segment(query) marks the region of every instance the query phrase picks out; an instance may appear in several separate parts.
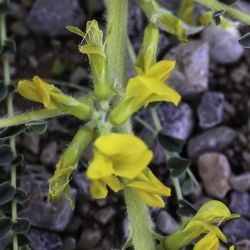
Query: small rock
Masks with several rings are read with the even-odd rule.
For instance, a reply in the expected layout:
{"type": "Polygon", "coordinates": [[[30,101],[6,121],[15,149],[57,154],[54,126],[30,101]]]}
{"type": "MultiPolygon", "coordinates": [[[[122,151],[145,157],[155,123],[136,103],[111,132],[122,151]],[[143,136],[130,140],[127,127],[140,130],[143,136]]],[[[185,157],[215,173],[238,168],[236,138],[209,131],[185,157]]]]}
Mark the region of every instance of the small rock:
{"type": "Polygon", "coordinates": [[[234,140],[236,136],[236,132],[230,128],[229,128],[225,126],[219,126],[221,127],[214,128],[197,135],[189,140],[188,145],[188,150],[187,148],[189,158],[193,159],[193,160],[198,158],[202,153],[208,152],[219,151],[223,150],[229,146],[234,140]]]}
{"type": "Polygon", "coordinates": [[[19,50],[21,55],[28,55],[35,51],[36,49],[36,44],[34,39],[30,37],[28,38],[23,40],[20,44],[19,50]]]}
{"type": "Polygon", "coordinates": [[[249,218],[250,218],[250,195],[247,193],[243,193],[233,192],[231,195],[231,199],[230,206],[229,206],[232,211],[232,212],[240,214],[241,216],[245,216],[249,218]]]}
{"type": "Polygon", "coordinates": [[[168,80],[169,85],[170,85],[176,89],[182,94],[183,98],[192,98],[204,91],[207,90],[208,86],[209,60],[209,47],[206,42],[194,40],[190,40],[187,44],[178,46],[171,51],[167,54],[166,59],[172,59],[176,60],[176,66],[173,72],[168,80]]]}
{"type": "Polygon", "coordinates": [[[109,208],[104,208],[100,210],[97,211],[99,212],[94,213],[94,216],[97,221],[104,225],[108,223],[115,214],[116,213],[114,209],[111,207],[107,207],[109,208]]]}
{"type": "MultiPolygon", "coordinates": [[[[28,205],[24,208],[20,214],[20,217],[26,217],[30,219],[32,225],[39,228],[60,232],[64,231],[71,219],[73,211],[70,205],[67,200],[64,196],[56,202],[47,202],[48,188],[48,181],[51,176],[46,170],[43,166],[33,165],[26,165],[25,173],[21,176],[20,181],[20,187],[30,194],[30,199],[28,205]]],[[[77,193],[76,190],[71,188],[71,193],[73,201],[75,201],[77,193]]]]}
{"type": "Polygon", "coordinates": [[[161,232],[165,234],[169,234],[176,230],[178,228],[178,224],[173,218],[173,217],[168,214],[167,211],[163,210],[161,210],[157,216],[156,221],[156,226],[161,232]]]}
{"type": "Polygon", "coordinates": [[[250,173],[244,173],[244,174],[237,176],[235,176],[230,179],[230,183],[231,183],[233,189],[237,191],[242,192],[249,191],[250,189],[250,173]]]}
{"type": "Polygon", "coordinates": [[[231,175],[231,171],[229,163],[227,159],[223,154],[215,153],[207,153],[202,155],[201,155],[198,160],[198,169],[207,194],[220,199],[224,198],[228,191],[231,189],[229,183],[229,179],[231,175]]]}
{"type": "Polygon", "coordinates": [[[87,74],[84,68],[80,66],[76,68],[73,72],[70,77],[70,82],[73,83],[79,83],[83,80],[87,78],[87,74]]]}
{"type": "Polygon", "coordinates": [[[82,219],[78,216],[77,215],[73,215],[71,219],[69,224],[67,226],[65,230],[66,233],[71,234],[76,234],[79,229],[83,223],[82,219]]]}
{"type": "Polygon", "coordinates": [[[239,241],[238,243],[237,241],[236,247],[237,245],[237,250],[250,250],[250,240],[246,239],[239,241]]]}
{"type": "MultiPolygon", "coordinates": [[[[29,246],[30,244],[31,249],[40,250],[55,250],[62,249],[63,245],[62,241],[59,235],[53,232],[40,230],[32,228],[28,235],[28,238],[30,242],[29,246]]],[[[33,213],[35,211],[34,209],[33,213]]]]}
{"type": "Polygon", "coordinates": [[[248,74],[248,66],[245,64],[241,64],[240,66],[235,68],[236,69],[233,69],[230,75],[231,79],[235,82],[234,83],[238,84],[242,83],[247,76],[248,74]]]}
{"type": "Polygon", "coordinates": [[[223,119],[224,99],[225,99],[223,93],[215,92],[207,92],[203,95],[201,103],[199,106],[198,111],[199,124],[202,129],[206,129],[211,128],[221,123],[223,119]]]}
{"type": "Polygon", "coordinates": [[[248,239],[250,234],[250,222],[247,220],[243,218],[238,218],[240,219],[235,219],[228,222],[223,228],[223,232],[230,238],[234,237],[238,240],[244,239],[248,239]]]}
{"type": "Polygon", "coordinates": [[[34,154],[38,154],[39,153],[40,145],[40,138],[36,133],[32,132],[29,133],[25,135],[22,143],[23,143],[24,146],[34,154]]]}
{"type": "Polygon", "coordinates": [[[27,36],[29,32],[26,27],[22,22],[18,21],[13,23],[12,22],[11,28],[12,32],[22,37],[23,37],[27,36]]]}
{"type": "Polygon", "coordinates": [[[238,35],[234,35],[218,27],[213,26],[209,26],[203,31],[202,35],[203,39],[209,43],[211,49],[210,50],[211,60],[212,58],[215,62],[222,63],[232,63],[238,61],[242,55],[243,55],[244,51],[243,47],[240,45],[238,41],[240,37],[238,35]]]}
{"type": "Polygon", "coordinates": [[[63,250],[75,250],[76,248],[76,239],[73,237],[68,236],[64,239],[63,244],[63,250]]]}
{"type": "Polygon", "coordinates": [[[83,231],[80,237],[80,239],[78,243],[78,249],[81,250],[88,250],[96,246],[97,246],[100,241],[102,237],[101,232],[99,230],[95,230],[87,229],[83,231]]]}
{"type": "Polygon", "coordinates": [[[52,141],[45,145],[42,151],[40,158],[41,162],[46,166],[55,165],[57,161],[57,154],[58,146],[56,142],[54,141],[52,141]]]}
{"type": "Polygon", "coordinates": [[[71,33],[66,30],[65,26],[69,25],[80,26],[85,21],[85,17],[81,8],[77,0],[36,0],[33,4],[31,10],[28,15],[26,21],[28,28],[32,30],[35,34],[42,35],[56,36],[61,35],[70,35],[71,33]]]}

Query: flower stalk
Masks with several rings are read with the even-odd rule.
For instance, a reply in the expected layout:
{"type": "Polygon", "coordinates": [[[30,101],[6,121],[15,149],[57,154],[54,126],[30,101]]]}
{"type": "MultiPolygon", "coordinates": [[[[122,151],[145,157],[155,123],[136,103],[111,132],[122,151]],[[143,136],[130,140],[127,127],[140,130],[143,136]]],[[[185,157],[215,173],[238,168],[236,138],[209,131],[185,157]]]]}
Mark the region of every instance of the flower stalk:
{"type": "MultiPolygon", "coordinates": [[[[4,53],[2,56],[3,72],[4,84],[6,87],[10,86],[11,82],[10,73],[10,59],[8,53],[4,53]]],[[[0,19],[0,45],[2,48],[5,44],[7,40],[6,21],[6,16],[1,14],[0,19]]],[[[7,97],[7,112],[8,116],[13,116],[13,93],[9,93],[7,97]]],[[[11,208],[12,214],[11,213],[12,219],[13,224],[17,221],[17,204],[15,199],[12,200],[11,208]]],[[[16,165],[12,165],[11,170],[11,184],[14,189],[16,189],[17,184],[16,171],[16,165]]],[[[17,236],[14,232],[13,235],[13,250],[18,250],[18,241],[17,236]]],[[[10,145],[13,152],[15,158],[16,152],[15,138],[11,138],[10,141],[10,145]]],[[[0,2],[0,3],[4,4],[6,2],[2,0],[0,2]]]]}

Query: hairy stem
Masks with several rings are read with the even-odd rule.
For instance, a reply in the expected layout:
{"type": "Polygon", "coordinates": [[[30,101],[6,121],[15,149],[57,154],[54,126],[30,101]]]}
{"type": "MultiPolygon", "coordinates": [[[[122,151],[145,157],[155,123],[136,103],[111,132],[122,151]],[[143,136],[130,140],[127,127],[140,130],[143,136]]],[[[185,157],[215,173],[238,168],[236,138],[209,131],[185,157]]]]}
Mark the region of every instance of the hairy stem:
{"type": "Polygon", "coordinates": [[[26,113],[19,115],[13,116],[13,112],[9,113],[8,112],[9,117],[2,119],[0,119],[0,128],[2,128],[12,126],[29,123],[29,122],[42,120],[58,116],[68,114],[60,110],[54,109],[42,109],[35,111],[26,113]]]}
{"type": "Polygon", "coordinates": [[[193,0],[200,4],[205,6],[215,11],[225,10],[225,14],[248,25],[250,25],[250,15],[247,14],[237,9],[224,4],[219,2],[216,0],[193,0]]]}
{"type": "Polygon", "coordinates": [[[128,0],[107,0],[108,14],[108,21],[107,48],[106,46],[108,69],[108,78],[111,83],[115,83],[115,86],[119,89],[124,88],[126,81],[125,73],[126,67],[126,59],[127,37],[127,18],[128,0]]]}
{"type": "MultiPolygon", "coordinates": [[[[9,56],[6,52],[2,57],[4,85],[8,87],[11,83],[10,74],[10,60],[9,56]]],[[[0,19],[1,40],[0,44],[2,48],[4,45],[7,40],[6,23],[6,16],[1,14],[0,19]]],[[[13,114],[13,93],[9,93],[7,97],[7,110],[8,116],[12,116],[13,114]]],[[[16,175],[16,166],[12,164],[11,171],[11,183],[12,187],[16,189],[17,184],[16,175]]],[[[12,213],[12,222],[16,222],[17,218],[17,206],[15,198],[14,200],[13,198],[11,207],[12,213]]],[[[14,232],[13,235],[13,250],[18,250],[18,241],[17,236],[14,232]]],[[[15,139],[11,137],[10,141],[10,145],[14,154],[15,157],[16,154],[16,150],[15,139]]],[[[0,3],[5,3],[4,1],[0,1],[0,3]]]]}

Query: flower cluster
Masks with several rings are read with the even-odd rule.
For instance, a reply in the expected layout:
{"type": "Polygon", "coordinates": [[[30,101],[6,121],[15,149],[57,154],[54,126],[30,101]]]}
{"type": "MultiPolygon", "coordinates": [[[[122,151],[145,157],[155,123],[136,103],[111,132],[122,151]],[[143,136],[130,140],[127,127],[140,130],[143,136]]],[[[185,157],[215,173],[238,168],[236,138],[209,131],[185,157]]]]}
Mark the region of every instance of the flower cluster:
{"type": "Polygon", "coordinates": [[[196,244],[193,250],[201,250],[206,249],[215,250],[219,249],[219,240],[225,243],[227,242],[226,236],[222,232],[218,227],[222,223],[226,221],[232,219],[240,217],[236,214],[231,214],[230,210],[220,201],[213,200],[204,204],[199,210],[194,217],[193,217],[185,223],[178,229],[170,235],[166,237],[164,243],[165,249],[178,250],[192,242],[202,236],[196,244]]]}

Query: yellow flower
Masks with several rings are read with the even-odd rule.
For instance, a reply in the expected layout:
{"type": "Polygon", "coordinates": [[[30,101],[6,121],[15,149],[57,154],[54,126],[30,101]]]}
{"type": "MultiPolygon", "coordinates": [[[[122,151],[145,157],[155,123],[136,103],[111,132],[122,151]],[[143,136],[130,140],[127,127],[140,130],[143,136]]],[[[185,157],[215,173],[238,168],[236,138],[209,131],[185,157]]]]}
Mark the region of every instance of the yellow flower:
{"type": "Polygon", "coordinates": [[[162,196],[170,196],[171,192],[171,189],[167,187],[161,182],[157,179],[157,177],[153,174],[149,168],[146,168],[146,169],[133,179],[126,182],[126,186],[133,188],[137,191],[138,194],[145,203],[150,206],[155,207],[164,207],[164,202],[162,198],[162,196]]]}
{"type": "Polygon", "coordinates": [[[211,232],[210,232],[207,234],[201,239],[197,242],[194,248],[194,250],[205,250],[203,249],[210,250],[219,250],[219,241],[215,234],[211,232]]]}
{"type": "Polygon", "coordinates": [[[69,183],[71,174],[77,167],[78,162],[84,151],[88,145],[92,137],[92,132],[87,128],[81,128],[74,137],[72,141],[63,154],[59,162],[56,167],[56,170],[53,177],[49,181],[49,187],[48,200],[57,200],[61,197],[64,192],[66,197],[74,209],[74,204],[71,197],[69,183]]]}
{"type": "Polygon", "coordinates": [[[70,96],[66,95],[57,88],[52,84],[49,84],[45,82],[37,76],[34,76],[32,81],[23,80],[18,82],[18,91],[20,95],[29,100],[41,103],[48,109],[58,109],[63,110],[79,118],[80,119],[84,119],[89,117],[91,113],[90,107],[86,104],[70,96]]]}
{"type": "Polygon", "coordinates": [[[110,121],[114,124],[119,125],[125,122],[131,115],[142,107],[146,107],[149,103],[153,102],[164,101],[173,103],[177,106],[180,101],[181,97],[176,91],[168,86],[164,82],[169,76],[173,70],[175,65],[175,61],[164,60],[155,64],[150,68],[143,74],[130,79],[127,86],[126,90],[126,94],[123,100],[111,111],[110,116],[110,121]]]}
{"type": "Polygon", "coordinates": [[[231,214],[228,208],[220,201],[212,200],[203,205],[199,210],[195,216],[185,223],[178,229],[170,235],[165,238],[164,243],[166,249],[177,250],[190,243],[196,239],[203,234],[208,234],[201,241],[197,243],[198,246],[194,249],[203,249],[204,244],[210,241],[211,245],[207,246],[211,248],[204,248],[206,249],[217,250],[217,242],[218,238],[224,242],[228,242],[225,236],[218,227],[221,223],[230,219],[238,218],[240,216],[236,214],[231,214]]]}
{"type": "Polygon", "coordinates": [[[91,192],[93,197],[99,197],[104,198],[107,194],[107,185],[115,191],[119,191],[122,186],[118,178],[114,177],[116,176],[131,179],[137,176],[141,171],[145,169],[151,160],[153,156],[152,152],[149,150],[144,142],[138,138],[132,135],[126,134],[111,133],[111,134],[100,136],[94,143],[95,150],[93,159],[91,162],[87,171],[87,175],[91,182],[91,192]]]}

